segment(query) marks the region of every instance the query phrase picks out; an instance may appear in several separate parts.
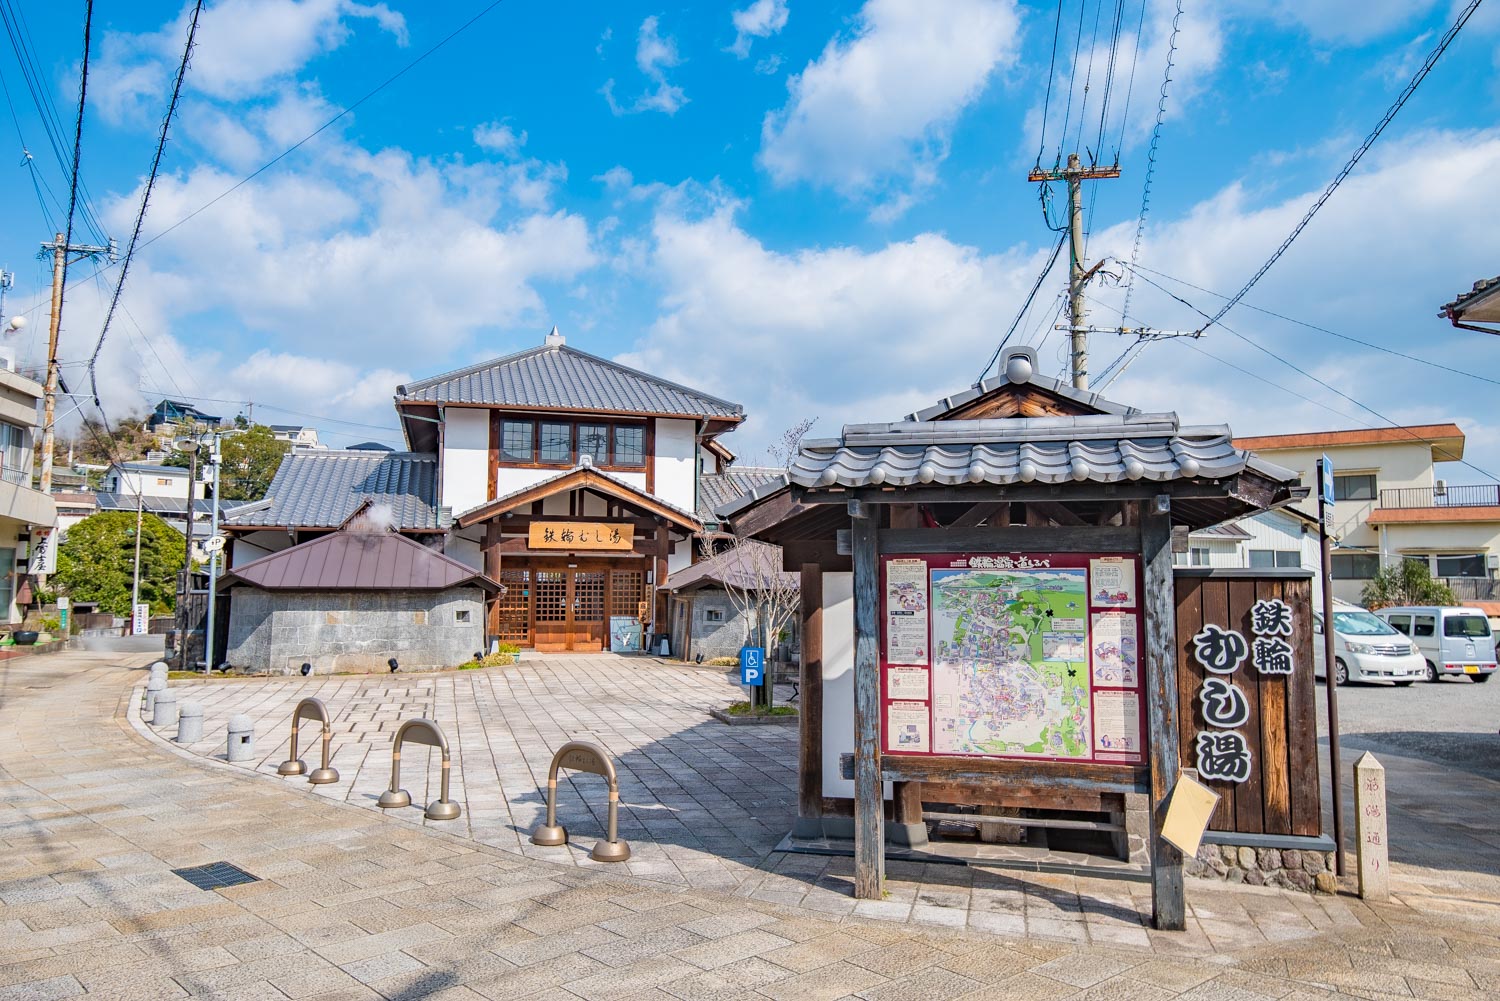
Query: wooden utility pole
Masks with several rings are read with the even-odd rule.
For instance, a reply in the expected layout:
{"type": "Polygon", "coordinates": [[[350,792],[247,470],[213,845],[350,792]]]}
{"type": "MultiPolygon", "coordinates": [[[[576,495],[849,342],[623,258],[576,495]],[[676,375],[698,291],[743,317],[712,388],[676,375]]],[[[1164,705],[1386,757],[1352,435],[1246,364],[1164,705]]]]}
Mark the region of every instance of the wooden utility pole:
{"type": "Polygon", "coordinates": [[[107,253],[112,259],[115,253],[113,240],[109,246],[98,246],[67,243],[62,233],[56,233],[54,241],[42,243],[42,259],[50,250],[53,263],[47,369],[45,382],[41,466],[39,489],[44,493],[50,493],[54,460],[54,423],[59,376],[58,351],[64,286],[69,254],[77,254],[76,261],[107,253]]]}
{"type": "Polygon", "coordinates": [[[1030,182],[1066,181],[1068,191],[1070,247],[1069,310],[1071,344],[1070,364],[1073,387],[1080,389],[1088,389],[1088,329],[1085,319],[1084,286],[1098,266],[1084,270],[1083,210],[1081,192],[1081,181],[1116,178],[1120,176],[1119,166],[1082,168],[1079,154],[1073,153],[1068,156],[1066,168],[1061,170],[1032,169],[1027,177],[1030,182]]]}

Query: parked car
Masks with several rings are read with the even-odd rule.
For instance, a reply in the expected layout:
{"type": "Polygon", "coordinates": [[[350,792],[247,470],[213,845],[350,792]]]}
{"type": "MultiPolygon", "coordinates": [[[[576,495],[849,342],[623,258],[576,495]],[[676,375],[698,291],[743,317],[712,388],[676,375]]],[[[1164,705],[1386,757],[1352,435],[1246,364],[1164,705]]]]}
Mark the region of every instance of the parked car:
{"type": "Polygon", "coordinates": [[[1426,679],[1434,682],[1444,675],[1466,675],[1480,683],[1487,682],[1497,669],[1495,640],[1489,621],[1481,609],[1469,607],[1401,606],[1380,609],[1376,614],[1413,641],[1425,659],[1426,679]]]}
{"type": "MultiPolygon", "coordinates": [[[[1401,687],[1407,687],[1426,675],[1426,664],[1416,646],[1382,619],[1362,608],[1337,601],[1333,612],[1335,660],[1334,677],[1337,686],[1351,682],[1390,681],[1401,687]]],[[[1314,617],[1314,651],[1315,677],[1326,677],[1324,622],[1321,614],[1314,617]]]]}

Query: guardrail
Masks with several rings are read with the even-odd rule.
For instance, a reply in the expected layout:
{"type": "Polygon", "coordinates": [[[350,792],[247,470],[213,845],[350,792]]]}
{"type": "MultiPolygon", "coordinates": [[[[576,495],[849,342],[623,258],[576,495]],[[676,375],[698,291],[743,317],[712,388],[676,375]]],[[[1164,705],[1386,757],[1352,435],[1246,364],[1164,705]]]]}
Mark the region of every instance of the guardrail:
{"type": "Polygon", "coordinates": [[[1493,601],[1500,600],[1500,582],[1493,578],[1438,578],[1439,582],[1449,587],[1460,602],[1485,601],[1493,601]]]}

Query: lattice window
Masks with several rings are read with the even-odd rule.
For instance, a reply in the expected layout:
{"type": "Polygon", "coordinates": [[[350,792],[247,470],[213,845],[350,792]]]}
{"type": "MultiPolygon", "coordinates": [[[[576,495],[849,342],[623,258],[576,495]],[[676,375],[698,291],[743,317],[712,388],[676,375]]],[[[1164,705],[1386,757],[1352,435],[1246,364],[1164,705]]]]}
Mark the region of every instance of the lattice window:
{"type": "Polygon", "coordinates": [[[596,572],[574,571],[574,622],[603,622],[604,616],[605,572],[596,572]]]}
{"type": "Polygon", "coordinates": [[[500,581],[506,588],[506,593],[497,599],[499,610],[498,637],[504,641],[526,643],[530,641],[529,628],[531,596],[531,571],[523,569],[501,570],[500,581]]]}
{"type": "Polygon", "coordinates": [[[535,576],[535,617],[537,622],[557,623],[566,621],[568,616],[567,599],[567,573],[555,571],[536,571],[535,576]]]}
{"type": "Polygon", "coordinates": [[[641,618],[645,615],[644,598],[644,572],[637,570],[614,570],[611,578],[609,615],[614,616],[628,616],[641,618]]]}

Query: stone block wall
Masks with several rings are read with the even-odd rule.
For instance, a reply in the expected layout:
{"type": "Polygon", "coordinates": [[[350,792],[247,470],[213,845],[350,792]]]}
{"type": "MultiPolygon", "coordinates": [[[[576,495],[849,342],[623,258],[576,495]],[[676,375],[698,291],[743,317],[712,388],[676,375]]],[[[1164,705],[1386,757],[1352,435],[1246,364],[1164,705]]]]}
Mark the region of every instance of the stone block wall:
{"type": "Polygon", "coordinates": [[[1297,889],[1307,891],[1333,892],[1334,853],[1314,850],[1297,850],[1225,845],[1202,844],[1196,857],[1184,860],[1184,872],[1190,876],[1240,883],[1297,889]]]}
{"type": "Polygon", "coordinates": [[[231,603],[227,660],[238,671],[298,674],[303,663],[312,663],[313,673],[386,673],[389,659],[395,656],[402,668],[414,670],[453,667],[468,660],[484,647],[484,591],[471,587],[435,592],[274,592],[237,586],[231,603]]]}
{"type": "Polygon", "coordinates": [[[705,588],[692,593],[691,653],[694,657],[701,656],[706,660],[718,657],[737,657],[747,634],[746,618],[722,589],[705,588]],[[722,621],[709,621],[709,610],[722,613],[722,621]]]}

